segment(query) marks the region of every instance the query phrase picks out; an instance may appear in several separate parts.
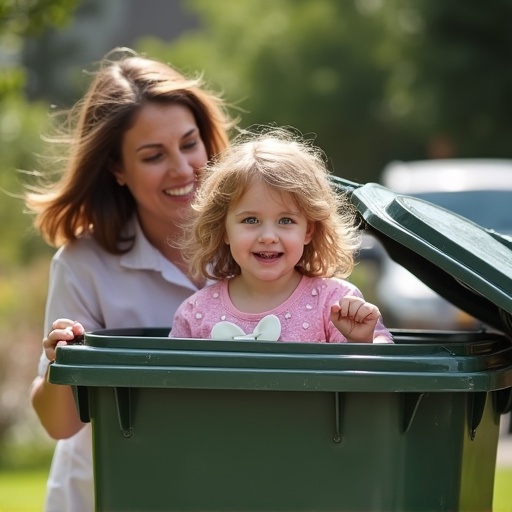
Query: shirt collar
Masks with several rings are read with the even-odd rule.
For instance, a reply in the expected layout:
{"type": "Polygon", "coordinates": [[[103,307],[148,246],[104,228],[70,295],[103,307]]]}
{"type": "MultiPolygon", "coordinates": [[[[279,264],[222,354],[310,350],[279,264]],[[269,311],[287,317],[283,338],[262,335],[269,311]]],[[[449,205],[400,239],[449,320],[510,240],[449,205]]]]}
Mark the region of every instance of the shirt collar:
{"type": "Polygon", "coordinates": [[[122,234],[128,236],[134,235],[134,243],[132,249],[120,257],[120,265],[126,269],[152,270],[161,273],[164,279],[175,284],[196,290],[196,287],[180,269],[164,257],[147,239],[141,227],[136,215],[131,219],[127,224],[122,234]]]}

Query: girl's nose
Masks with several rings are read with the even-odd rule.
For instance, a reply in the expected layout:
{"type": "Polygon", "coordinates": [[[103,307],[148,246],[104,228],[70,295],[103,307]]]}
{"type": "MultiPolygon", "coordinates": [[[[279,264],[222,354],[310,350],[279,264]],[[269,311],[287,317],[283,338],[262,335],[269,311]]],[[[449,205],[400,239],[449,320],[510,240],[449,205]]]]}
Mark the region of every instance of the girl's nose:
{"type": "Polygon", "coordinates": [[[275,231],[270,229],[265,229],[260,235],[258,239],[259,242],[262,243],[266,244],[277,243],[279,240],[279,238],[275,231]]]}

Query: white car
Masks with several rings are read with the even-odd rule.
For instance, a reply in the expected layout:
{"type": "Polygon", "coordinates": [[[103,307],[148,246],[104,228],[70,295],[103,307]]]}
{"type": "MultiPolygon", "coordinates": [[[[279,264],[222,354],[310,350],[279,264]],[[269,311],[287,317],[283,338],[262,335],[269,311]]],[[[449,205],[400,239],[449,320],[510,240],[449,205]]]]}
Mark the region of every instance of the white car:
{"type": "MultiPolygon", "coordinates": [[[[463,216],[483,227],[494,230],[503,235],[512,235],[512,160],[486,159],[449,159],[406,162],[392,162],[384,170],[381,177],[381,184],[397,193],[421,198],[463,216]]],[[[398,328],[426,329],[460,329],[475,328],[480,322],[454,306],[429,288],[421,281],[403,267],[391,260],[377,241],[373,241],[376,245],[375,249],[381,254],[380,276],[377,283],[376,296],[387,325],[398,328]]]]}

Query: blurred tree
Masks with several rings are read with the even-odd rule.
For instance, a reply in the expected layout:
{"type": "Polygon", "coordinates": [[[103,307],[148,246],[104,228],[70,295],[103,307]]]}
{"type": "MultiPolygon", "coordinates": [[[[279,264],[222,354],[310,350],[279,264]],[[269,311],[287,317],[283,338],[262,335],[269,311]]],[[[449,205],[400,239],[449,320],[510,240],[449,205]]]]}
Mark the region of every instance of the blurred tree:
{"type": "Polygon", "coordinates": [[[335,173],[360,182],[377,180],[381,169],[391,159],[427,158],[435,145],[436,155],[449,155],[453,139],[459,156],[512,156],[510,141],[512,118],[507,111],[504,95],[510,88],[510,25],[512,2],[508,0],[488,0],[484,10],[479,2],[433,0],[414,2],[407,0],[346,0],[260,0],[256,2],[190,0],[186,4],[200,16],[201,28],[170,44],[149,38],[140,42],[139,48],[173,63],[186,72],[204,68],[206,77],[225,90],[226,96],[248,112],[242,115],[243,125],[273,122],[297,127],[303,132],[316,134],[316,141],[331,158],[335,173]]]}
{"type": "Polygon", "coordinates": [[[18,94],[12,93],[7,100],[0,104],[0,153],[2,157],[0,165],[0,192],[1,196],[0,205],[0,238],[2,242],[0,246],[0,273],[6,272],[7,268],[26,264],[42,253],[48,252],[40,238],[31,231],[31,218],[23,213],[23,203],[20,198],[24,176],[18,169],[31,170],[35,167],[35,153],[41,145],[40,133],[44,130],[47,120],[47,105],[42,103],[26,104],[18,94]]]}
{"type": "Polygon", "coordinates": [[[72,11],[78,3],[78,0],[3,0],[0,6],[0,33],[12,32],[19,36],[28,35],[35,35],[52,26],[61,26],[67,22],[72,11]]]}
{"type": "Polygon", "coordinates": [[[270,123],[295,126],[306,134],[316,134],[316,143],[324,149],[332,161],[336,172],[352,179],[366,181],[375,177],[379,166],[389,158],[389,149],[400,136],[407,138],[407,133],[399,134],[390,124],[383,110],[389,64],[386,60],[386,35],[378,9],[373,7],[374,2],[322,0],[262,0],[255,2],[192,0],[189,5],[203,18],[202,30],[192,33],[169,45],[148,39],[141,47],[149,53],[168,59],[183,69],[204,69],[207,76],[225,89],[226,96],[248,112],[243,115],[243,124],[270,123]]]}
{"type": "Polygon", "coordinates": [[[22,50],[25,38],[39,36],[48,28],[54,26],[62,26],[69,21],[70,16],[80,0],[1,0],[0,9],[0,101],[4,101],[7,94],[20,92],[25,83],[25,70],[21,67],[19,57],[22,50]]]}
{"type": "Polygon", "coordinates": [[[65,27],[51,27],[36,37],[27,38],[24,43],[21,57],[23,64],[28,71],[26,85],[27,96],[30,100],[42,99],[58,107],[66,108],[73,104],[81,95],[86,83],[84,68],[89,70],[111,47],[107,40],[109,35],[114,33],[122,21],[119,11],[123,9],[123,0],[110,0],[106,3],[102,0],[80,0],[74,12],[73,20],[65,27]]]}
{"type": "Polygon", "coordinates": [[[0,459],[6,432],[18,420],[28,401],[27,386],[34,373],[34,365],[40,351],[40,327],[43,308],[41,295],[45,295],[47,270],[48,264],[33,266],[27,269],[25,265],[44,253],[44,246],[38,237],[29,236],[30,218],[22,214],[22,203],[18,198],[21,192],[21,177],[17,169],[32,170],[34,163],[34,153],[38,150],[41,133],[46,125],[48,105],[41,102],[33,103],[27,102],[25,94],[26,72],[21,62],[20,55],[26,37],[35,37],[49,26],[60,26],[67,21],[78,0],[0,0],[0,153],[2,157],[0,161],[0,246],[0,348],[2,355],[0,359],[0,459]]]}
{"type": "Polygon", "coordinates": [[[22,263],[26,263],[44,249],[41,240],[29,235],[30,219],[22,214],[22,204],[18,198],[21,191],[22,176],[17,169],[32,170],[35,164],[35,156],[40,144],[40,135],[46,126],[48,105],[42,102],[27,102],[25,94],[26,70],[23,66],[20,57],[24,42],[28,37],[36,37],[50,27],[61,26],[67,22],[79,0],[3,0],[0,4],[0,151],[2,158],[0,165],[0,192],[2,196],[0,203],[0,238],[2,242],[0,249],[0,270],[22,263]]]}
{"type": "MultiPolygon", "coordinates": [[[[398,84],[402,97],[407,99],[407,116],[419,135],[435,145],[433,149],[451,152],[451,156],[468,157],[512,157],[512,103],[509,98],[512,87],[512,2],[508,0],[491,0],[485,3],[485,7],[477,0],[434,0],[422,0],[415,2],[400,0],[399,7],[401,14],[395,20],[401,20],[401,32],[405,36],[399,48],[398,61],[409,71],[398,84]]],[[[395,33],[399,31],[395,22],[395,33]]]]}

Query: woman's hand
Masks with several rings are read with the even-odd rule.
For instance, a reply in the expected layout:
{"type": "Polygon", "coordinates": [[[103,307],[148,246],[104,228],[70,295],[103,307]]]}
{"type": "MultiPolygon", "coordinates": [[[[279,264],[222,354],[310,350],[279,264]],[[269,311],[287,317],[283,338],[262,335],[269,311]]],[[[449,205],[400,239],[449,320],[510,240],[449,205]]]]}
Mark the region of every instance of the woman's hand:
{"type": "Polygon", "coordinates": [[[380,317],[380,312],[377,306],[364,300],[363,298],[355,296],[344,296],[338,303],[331,306],[331,311],[330,318],[333,323],[349,342],[355,342],[372,343],[373,341],[375,327],[380,317]]]}
{"type": "Polygon", "coordinates": [[[53,322],[52,329],[45,339],[43,339],[43,346],[46,356],[50,361],[54,361],[56,356],[56,347],[66,345],[71,342],[77,337],[83,335],[85,331],[83,326],[79,322],[68,319],[61,318],[53,322]]]}

